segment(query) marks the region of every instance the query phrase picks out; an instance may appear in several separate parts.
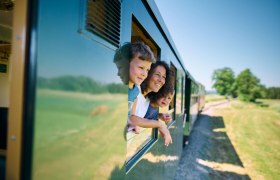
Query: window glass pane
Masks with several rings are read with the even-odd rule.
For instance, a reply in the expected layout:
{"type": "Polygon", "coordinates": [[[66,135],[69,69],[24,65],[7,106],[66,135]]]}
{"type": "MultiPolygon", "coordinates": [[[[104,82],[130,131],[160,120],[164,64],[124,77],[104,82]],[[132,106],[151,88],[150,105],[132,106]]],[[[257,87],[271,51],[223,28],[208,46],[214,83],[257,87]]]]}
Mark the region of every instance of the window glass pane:
{"type": "Polygon", "coordinates": [[[183,96],[182,91],[183,86],[182,81],[182,75],[180,71],[177,71],[176,82],[176,114],[181,114],[182,112],[182,100],[183,96]]]}
{"type": "MultiPolygon", "coordinates": [[[[175,94],[171,102],[170,103],[168,108],[169,112],[172,116],[172,120],[175,120],[175,105],[176,107],[175,102],[177,101],[176,96],[177,98],[177,83],[176,79],[177,71],[175,66],[171,63],[170,68],[170,69],[172,72],[173,75],[175,75],[171,77],[174,79],[170,80],[173,82],[175,90],[175,94]]],[[[177,112],[177,109],[176,110],[177,112]]]]}
{"type": "Polygon", "coordinates": [[[135,134],[134,132],[128,132],[127,135],[127,151],[126,158],[128,162],[132,157],[135,154],[140,150],[153,138],[152,135],[152,128],[141,128],[140,126],[140,130],[141,129],[139,134],[135,134]]]}
{"type": "Polygon", "coordinates": [[[119,77],[117,68],[113,61],[115,51],[106,47],[90,39],[82,34],[78,31],[80,19],[80,0],[75,0],[71,1],[65,0],[55,1],[41,0],[39,10],[38,27],[37,80],[35,116],[35,134],[33,152],[33,179],[108,179],[120,174],[125,158],[125,139],[123,133],[125,128],[127,115],[127,86],[124,85],[119,77]]]}

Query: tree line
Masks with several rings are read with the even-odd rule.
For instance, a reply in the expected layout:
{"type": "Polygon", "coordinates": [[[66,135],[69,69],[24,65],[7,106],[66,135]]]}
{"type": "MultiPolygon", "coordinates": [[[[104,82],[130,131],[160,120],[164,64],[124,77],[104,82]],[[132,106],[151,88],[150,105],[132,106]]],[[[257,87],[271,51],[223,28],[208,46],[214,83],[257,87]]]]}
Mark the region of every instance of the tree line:
{"type": "Polygon", "coordinates": [[[51,78],[39,77],[37,82],[37,87],[40,88],[47,89],[62,90],[66,91],[83,92],[95,94],[108,93],[127,93],[129,88],[121,83],[112,83],[104,84],[97,81],[91,78],[83,76],[61,76],[59,77],[51,78]]]}
{"type": "Polygon", "coordinates": [[[212,77],[213,85],[212,87],[216,89],[217,92],[221,95],[230,96],[234,98],[238,97],[241,100],[254,102],[257,98],[261,98],[280,99],[280,87],[270,87],[266,88],[265,86],[261,84],[259,78],[258,78],[252,73],[250,69],[246,69],[241,72],[235,78],[235,75],[232,69],[228,67],[223,68],[214,70],[212,77]]]}

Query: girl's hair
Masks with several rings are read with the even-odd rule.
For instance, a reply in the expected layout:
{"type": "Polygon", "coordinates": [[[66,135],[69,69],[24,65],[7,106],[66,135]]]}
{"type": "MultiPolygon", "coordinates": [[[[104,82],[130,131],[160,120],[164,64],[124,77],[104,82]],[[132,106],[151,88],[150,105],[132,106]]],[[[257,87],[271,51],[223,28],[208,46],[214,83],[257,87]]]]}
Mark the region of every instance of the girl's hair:
{"type": "Polygon", "coordinates": [[[165,95],[168,94],[169,89],[174,89],[174,86],[172,80],[173,79],[172,76],[173,76],[171,71],[168,65],[165,61],[157,61],[157,62],[151,65],[151,68],[149,72],[147,77],[141,85],[141,89],[143,94],[148,87],[148,82],[149,82],[154,72],[156,67],[161,66],[165,68],[166,72],[166,76],[165,83],[158,92],[151,92],[147,94],[147,97],[151,100],[155,98],[157,98],[158,95],[155,94],[162,93],[165,95]]]}
{"type": "Polygon", "coordinates": [[[163,86],[157,93],[153,92],[152,92],[147,95],[150,100],[151,103],[155,104],[157,100],[163,97],[165,97],[169,95],[169,94],[173,94],[175,91],[174,87],[172,86],[174,85],[169,86],[171,85],[165,85],[167,86],[163,86]]]}

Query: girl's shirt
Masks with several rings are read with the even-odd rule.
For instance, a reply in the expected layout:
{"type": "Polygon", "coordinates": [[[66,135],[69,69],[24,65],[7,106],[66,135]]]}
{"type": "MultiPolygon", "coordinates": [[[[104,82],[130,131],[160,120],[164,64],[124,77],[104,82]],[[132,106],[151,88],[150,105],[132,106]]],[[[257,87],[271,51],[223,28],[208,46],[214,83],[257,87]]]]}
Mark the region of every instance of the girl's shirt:
{"type": "Polygon", "coordinates": [[[154,107],[150,105],[149,106],[147,112],[144,117],[144,118],[149,119],[157,120],[158,119],[159,109],[154,107]]]}

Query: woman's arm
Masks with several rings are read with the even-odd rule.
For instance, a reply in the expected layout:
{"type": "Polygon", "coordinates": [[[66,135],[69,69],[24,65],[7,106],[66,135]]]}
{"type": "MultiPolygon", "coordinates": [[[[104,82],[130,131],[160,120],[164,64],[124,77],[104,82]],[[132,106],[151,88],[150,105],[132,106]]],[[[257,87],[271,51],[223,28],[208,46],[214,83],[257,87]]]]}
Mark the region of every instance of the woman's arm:
{"type": "Polygon", "coordinates": [[[155,120],[150,120],[143,118],[137,116],[132,114],[130,117],[130,121],[134,124],[141,127],[146,128],[159,128],[164,125],[160,122],[155,120]]]}
{"type": "Polygon", "coordinates": [[[150,120],[136,116],[137,115],[131,115],[130,117],[130,121],[134,123],[137,127],[138,126],[145,128],[158,128],[161,134],[164,139],[164,143],[167,147],[170,144],[172,144],[172,139],[169,131],[167,127],[162,123],[158,121],[154,120],[150,120]]]}

